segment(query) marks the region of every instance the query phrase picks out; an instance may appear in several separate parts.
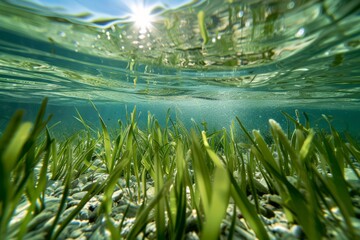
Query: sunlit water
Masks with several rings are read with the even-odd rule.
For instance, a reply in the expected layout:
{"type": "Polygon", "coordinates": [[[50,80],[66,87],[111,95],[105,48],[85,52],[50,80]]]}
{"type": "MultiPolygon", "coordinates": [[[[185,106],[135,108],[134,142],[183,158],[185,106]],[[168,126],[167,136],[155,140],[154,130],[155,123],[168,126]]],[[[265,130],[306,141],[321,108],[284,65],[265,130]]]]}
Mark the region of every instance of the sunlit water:
{"type": "Polygon", "coordinates": [[[147,111],[154,112],[157,118],[164,118],[168,108],[188,122],[206,120],[216,127],[228,126],[237,114],[252,127],[260,128],[269,117],[280,118],[280,111],[292,111],[296,109],[312,113],[315,122],[319,120],[321,112],[333,116],[341,128],[359,134],[360,102],[360,2],[355,0],[301,1],[220,0],[208,1],[122,1],[118,0],[94,1],[11,0],[0,2],[0,75],[1,129],[15,108],[24,107],[31,113],[36,112],[32,104],[38,104],[46,95],[50,101],[49,111],[55,112],[55,119],[66,121],[70,127],[75,107],[80,108],[89,120],[94,112],[89,105],[89,99],[96,104],[109,122],[123,116],[126,106],[130,112],[135,104],[142,113],[141,119],[146,119],[147,111]]]}

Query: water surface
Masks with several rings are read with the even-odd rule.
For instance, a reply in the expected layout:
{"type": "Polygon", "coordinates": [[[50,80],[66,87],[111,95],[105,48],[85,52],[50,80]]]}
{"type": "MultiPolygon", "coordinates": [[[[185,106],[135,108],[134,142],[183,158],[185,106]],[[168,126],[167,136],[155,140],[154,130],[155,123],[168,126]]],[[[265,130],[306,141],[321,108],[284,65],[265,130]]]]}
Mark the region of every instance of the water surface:
{"type": "Polygon", "coordinates": [[[261,111],[271,111],[275,114],[282,110],[318,111],[318,115],[324,112],[331,114],[336,111],[337,118],[351,126],[357,123],[360,95],[360,1],[319,1],[310,0],[238,1],[129,1],[95,1],[9,0],[0,2],[0,92],[1,110],[8,116],[14,107],[31,103],[38,104],[46,95],[54,109],[77,106],[89,106],[89,100],[102,105],[105,113],[106,106],[123,113],[124,106],[138,106],[146,114],[148,109],[163,117],[169,107],[189,119],[214,121],[215,125],[226,126],[236,114],[251,119],[262,119],[261,111]]]}

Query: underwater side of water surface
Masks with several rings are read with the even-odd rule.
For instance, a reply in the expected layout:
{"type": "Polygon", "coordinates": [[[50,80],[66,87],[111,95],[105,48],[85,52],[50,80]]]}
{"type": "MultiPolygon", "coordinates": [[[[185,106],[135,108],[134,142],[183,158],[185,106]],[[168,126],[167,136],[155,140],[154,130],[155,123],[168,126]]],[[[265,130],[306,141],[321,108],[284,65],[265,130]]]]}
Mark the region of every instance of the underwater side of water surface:
{"type": "Polygon", "coordinates": [[[97,126],[99,121],[90,101],[96,105],[107,124],[116,127],[118,118],[125,122],[126,111],[130,113],[135,105],[139,114],[139,124],[146,126],[147,115],[150,111],[163,125],[168,109],[173,119],[180,118],[189,129],[195,121],[200,125],[206,120],[208,129],[228,128],[237,115],[249,129],[267,130],[269,118],[274,118],[286,129],[287,123],[281,111],[294,115],[295,110],[308,113],[312,124],[327,127],[321,114],[331,116],[335,127],[341,132],[348,131],[356,137],[360,135],[360,19],[360,1],[329,0],[325,1],[306,0],[240,1],[133,1],[135,5],[131,6],[124,1],[47,1],[43,0],[25,1],[9,0],[0,2],[0,130],[4,128],[14,111],[19,108],[27,109],[26,119],[34,119],[38,107],[44,97],[49,97],[48,112],[55,114],[51,123],[62,122],[53,129],[65,134],[76,131],[82,126],[75,118],[77,109],[88,122],[97,126]],[[147,12],[151,17],[151,22],[138,26],[135,10],[140,11],[145,19],[147,12]]]}

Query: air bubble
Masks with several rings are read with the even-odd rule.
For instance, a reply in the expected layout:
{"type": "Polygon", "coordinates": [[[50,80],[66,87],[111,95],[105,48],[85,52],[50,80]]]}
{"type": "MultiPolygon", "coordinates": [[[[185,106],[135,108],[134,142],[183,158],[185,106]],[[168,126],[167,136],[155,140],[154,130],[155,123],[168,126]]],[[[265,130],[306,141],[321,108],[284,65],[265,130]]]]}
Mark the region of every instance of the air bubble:
{"type": "Polygon", "coordinates": [[[60,37],[66,37],[66,33],[62,31],[61,31],[58,33],[60,37]]]}
{"type": "Polygon", "coordinates": [[[295,35],[295,37],[299,38],[304,36],[305,34],[305,29],[304,28],[300,28],[295,35]]]}
{"type": "Polygon", "coordinates": [[[295,6],[295,5],[294,1],[292,1],[288,3],[287,8],[290,9],[294,8],[295,6]]]}

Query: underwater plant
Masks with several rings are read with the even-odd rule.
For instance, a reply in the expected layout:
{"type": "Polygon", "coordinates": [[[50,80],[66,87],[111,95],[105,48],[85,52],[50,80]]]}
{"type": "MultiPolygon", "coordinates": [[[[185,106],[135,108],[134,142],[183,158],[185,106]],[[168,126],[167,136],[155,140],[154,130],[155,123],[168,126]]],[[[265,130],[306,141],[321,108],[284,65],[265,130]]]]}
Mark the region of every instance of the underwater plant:
{"type": "Polygon", "coordinates": [[[329,123],[329,131],[311,128],[310,120],[305,113],[305,123],[300,123],[298,112],[296,118],[284,112],[285,117],[295,126],[287,135],[276,121],[269,119],[271,141],[267,141],[258,130],[248,131],[238,117],[229,128],[211,132],[206,128],[206,124],[196,125],[190,130],[185,128],[179,119],[172,120],[167,113],[164,127],[160,125],[153,115],[148,114],[147,128],[138,128],[136,107],[124,123],[120,121],[116,131],[109,130],[99,113],[100,129],[91,128],[78,111],[76,118],[83,124],[84,129],[62,141],[55,139],[47,125],[51,117],[44,119],[47,100],[44,100],[34,123],[22,122],[22,111],[17,111],[0,137],[0,233],[3,239],[30,239],[36,237],[43,239],[60,239],[80,237],[102,239],[183,239],[191,236],[202,239],[225,239],[242,238],[246,239],[294,238],[322,239],[329,238],[356,239],[360,237],[359,212],[360,144],[347,133],[343,139],[325,115],[323,119],[329,123]],[[240,135],[247,140],[238,142],[240,135]]]}

